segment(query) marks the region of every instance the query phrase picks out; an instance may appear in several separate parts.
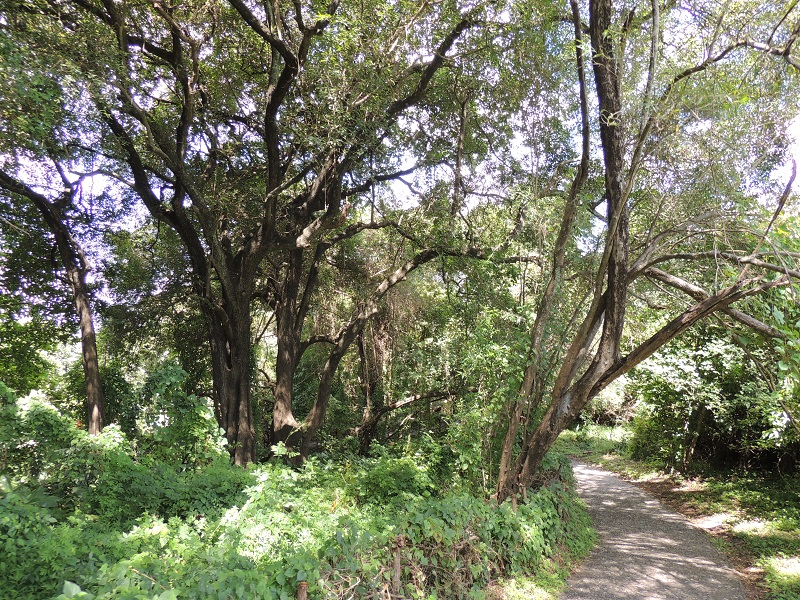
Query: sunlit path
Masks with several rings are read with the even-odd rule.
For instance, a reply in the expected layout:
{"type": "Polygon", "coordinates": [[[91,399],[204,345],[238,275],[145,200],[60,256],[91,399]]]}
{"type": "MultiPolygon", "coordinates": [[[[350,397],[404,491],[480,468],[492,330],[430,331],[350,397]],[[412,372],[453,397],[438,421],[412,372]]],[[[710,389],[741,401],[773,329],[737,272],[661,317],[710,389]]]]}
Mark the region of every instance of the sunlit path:
{"type": "Polygon", "coordinates": [[[588,503],[590,514],[600,535],[599,545],[571,578],[562,600],[612,600],[623,599],[656,600],[744,600],[744,592],[736,574],[705,534],[693,527],[686,519],[662,506],[657,500],[610,473],[576,462],[574,466],[580,496],[588,503]]]}

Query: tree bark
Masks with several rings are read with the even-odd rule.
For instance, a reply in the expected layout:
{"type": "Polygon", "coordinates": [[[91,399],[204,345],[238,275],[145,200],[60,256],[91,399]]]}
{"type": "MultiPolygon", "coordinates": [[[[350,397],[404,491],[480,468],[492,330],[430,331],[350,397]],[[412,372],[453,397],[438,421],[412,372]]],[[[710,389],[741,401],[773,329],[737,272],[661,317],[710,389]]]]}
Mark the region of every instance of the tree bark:
{"type": "MultiPolygon", "coordinates": [[[[293,383],[295,374],[301,355],[300,329],[303,323],[298,323],[298,300],[303,263],[301,250],[296,250],[291,253],[276,309],[276,324],[277,346],[276,372],[271,443],[276,444],[281,442],[288,443],[291,434],[299,425],[293,414],[293,383]]],[[[308,281],[306,293],[310,293],[308,286],[308,281]]]]}
{"type": "Polygon", "coordinates": [[[357,337],[357,345],[359,354],[360,370],[360,380],[362,391],[364,398],[364,408],[362,416],[362,422],[360,426],[356,428],[355,433],[359,442],[359,452],[365,455],[368,451],[370,445],[375,436],[377,421],[373,422],[373,393],[378,379],[373,375],[377,372],[376,365],[370,368],[370,363],[367,356],[363,330],[357,337]]]}
{"type": "Polygon", "coordinates": [[[583,375],[559,396],[554,396],[548,409],[538,426],[527,439],[517,460],[519,468],[515,469],[514,477],[504,481],[498,487],[498,500],[502,501],[515,493],[519,489],[529,486],[536,470],[560,433],[573,422],[589,401],[613,381],[628,372],[673,339],[701,320],[739,300],[762,293],[770,288],[787,284],[786,278],[754,285],[754,281],[739,282],[696,304],[668,323],[647,340],[625,356],[615,361],[602,370],[598,370],[596,366],[605,362],[596,357],[583,375]]]}
{"type": "Polygon", "coordinates": [[[72,288],[75,307],[78,315],[81,338],[82,362],[87,393],[87,424],[89,434],[95,435],[101,432],[105,424],[105,400],[99,368],[99,363],[94,323],[86,280],[86,271],[73,266],[67,268],[67,275],[72,288]]]}
{"type": "Polygon", "coordinates": [[[239,306],[229,306],[212,314],[207,315],[210,321],[210,340],[212,364],[213,398],[220,426],[224,429],[231,460],[234,464],[243,466],[255,460],[255,432],[252,415],[250,393],[250,364],[251,352],[250,325],[250,308],[248,300],[239,306]]]}

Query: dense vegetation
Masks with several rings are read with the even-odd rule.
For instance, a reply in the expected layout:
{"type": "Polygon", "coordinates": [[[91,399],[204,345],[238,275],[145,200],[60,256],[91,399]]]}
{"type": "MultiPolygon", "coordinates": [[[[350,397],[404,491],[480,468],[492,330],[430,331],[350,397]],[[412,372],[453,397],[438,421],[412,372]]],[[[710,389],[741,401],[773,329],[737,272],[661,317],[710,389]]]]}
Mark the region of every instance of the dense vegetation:
{"type": "Polygon", "coordinates": [[[800,323],[795,288],[800,278],[800,224],[793,191],[792,124],[798,118],[800,7],[796,2],[612,0],[342,1],[292,0],[0,0],[0,483],[3,593],[16,597],[92,594],[101,597],[283,597],[307,581],[310,596],[360,597],[402,592],[416,597],[478,595],[505,576],[528,573],[545,580],[585,549],[589,535],[563,459],[549,453],[560,433],[581,418],[634,418],[631,451],[682,473],[705,464],[791,473],[797,469],[800,403],[800,323]]]}
{"type": "Polygon", "coordinates": [[[550,573],[589,550],[593,539],[585,513],[572,492],[569,465],[563,458],[553,458],[545,470],[542,487],[517,505],[491,503],[475,494],[470,482],[453,473],[440,445],[428,437],[403,449],[373,448],[373,458],[317,456],[296,470],[276,460],[248,470],[232,468],[219,431],[206,406],[179,391],[179,382],[167,379],[159,392],[181,418],[131,439],[116,426],[107,426],[100,435],[90,436],[43,399],[34,396],[18,403],[9,390],[3,389],[1,448],[5,473],[0,481],[0,592],[3,598],[224,598],[294,598],[299,585],[307,582],[310,598],[382,597],[390,592],[408,597],[473,598],[502,578],[550,573]]]}

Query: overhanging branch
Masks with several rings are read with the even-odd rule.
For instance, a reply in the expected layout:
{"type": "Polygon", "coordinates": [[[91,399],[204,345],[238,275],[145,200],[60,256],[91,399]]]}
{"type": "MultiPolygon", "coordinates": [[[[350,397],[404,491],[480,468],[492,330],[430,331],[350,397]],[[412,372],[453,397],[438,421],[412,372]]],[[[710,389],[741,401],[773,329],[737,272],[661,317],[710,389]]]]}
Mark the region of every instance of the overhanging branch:
{"type": "MultiPolygon", "coordinates": [[[[646,276],[651,277],[669,286],[682,291],[698,302],[711,297],[708,293],[700,287],[693,284],[680,278],[655,268],[645,271],[646,276]]],[[[785,334],[754,317],[746,313],[730,307],[727,307],[721,310],[724,313],[757,332],[768,337],[775,338],[785,339],[785,334]]]]}

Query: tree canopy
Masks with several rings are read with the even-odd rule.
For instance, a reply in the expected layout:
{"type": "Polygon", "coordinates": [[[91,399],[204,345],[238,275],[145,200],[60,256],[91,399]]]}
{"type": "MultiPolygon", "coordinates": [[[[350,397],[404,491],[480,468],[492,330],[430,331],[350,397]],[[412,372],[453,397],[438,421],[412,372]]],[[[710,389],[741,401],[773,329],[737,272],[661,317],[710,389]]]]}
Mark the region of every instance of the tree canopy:
{"type": "MultiPolygon", "coordinates": [[[[57,288],[74,302],[81,324],[89,405],[102,412],[93,314],[100,314],[110,354],[180,358],[196,391],[209,393],[233,463],[250,464],[273,447],[305,459],[324,436],[357,438],[363,450],[409,425],[402,419],[423,410],[426,424],[459,418],[477,461],[487,460],[501,500],[532,484],[547,451],[564,428],[607,386],[691,327],[715,314],[728,327],[778,341],[790,357],[782,374],[797,373],[792,334],[759,311],[753,298],[789,291],[799,276],[789,125],[797,116],[800,16],[794,3],[535,1],[0,0],[0,228],[15,252],[28,248],[17,270],[45,260],[49,244],[72,288],[57,288]],[[48,234],[31,242],[20,233],[15,214],[48,234]]],[[[4,262],[4,289],[34,306],[46,292],[14,283],[22,279],[4,262]]]]}

